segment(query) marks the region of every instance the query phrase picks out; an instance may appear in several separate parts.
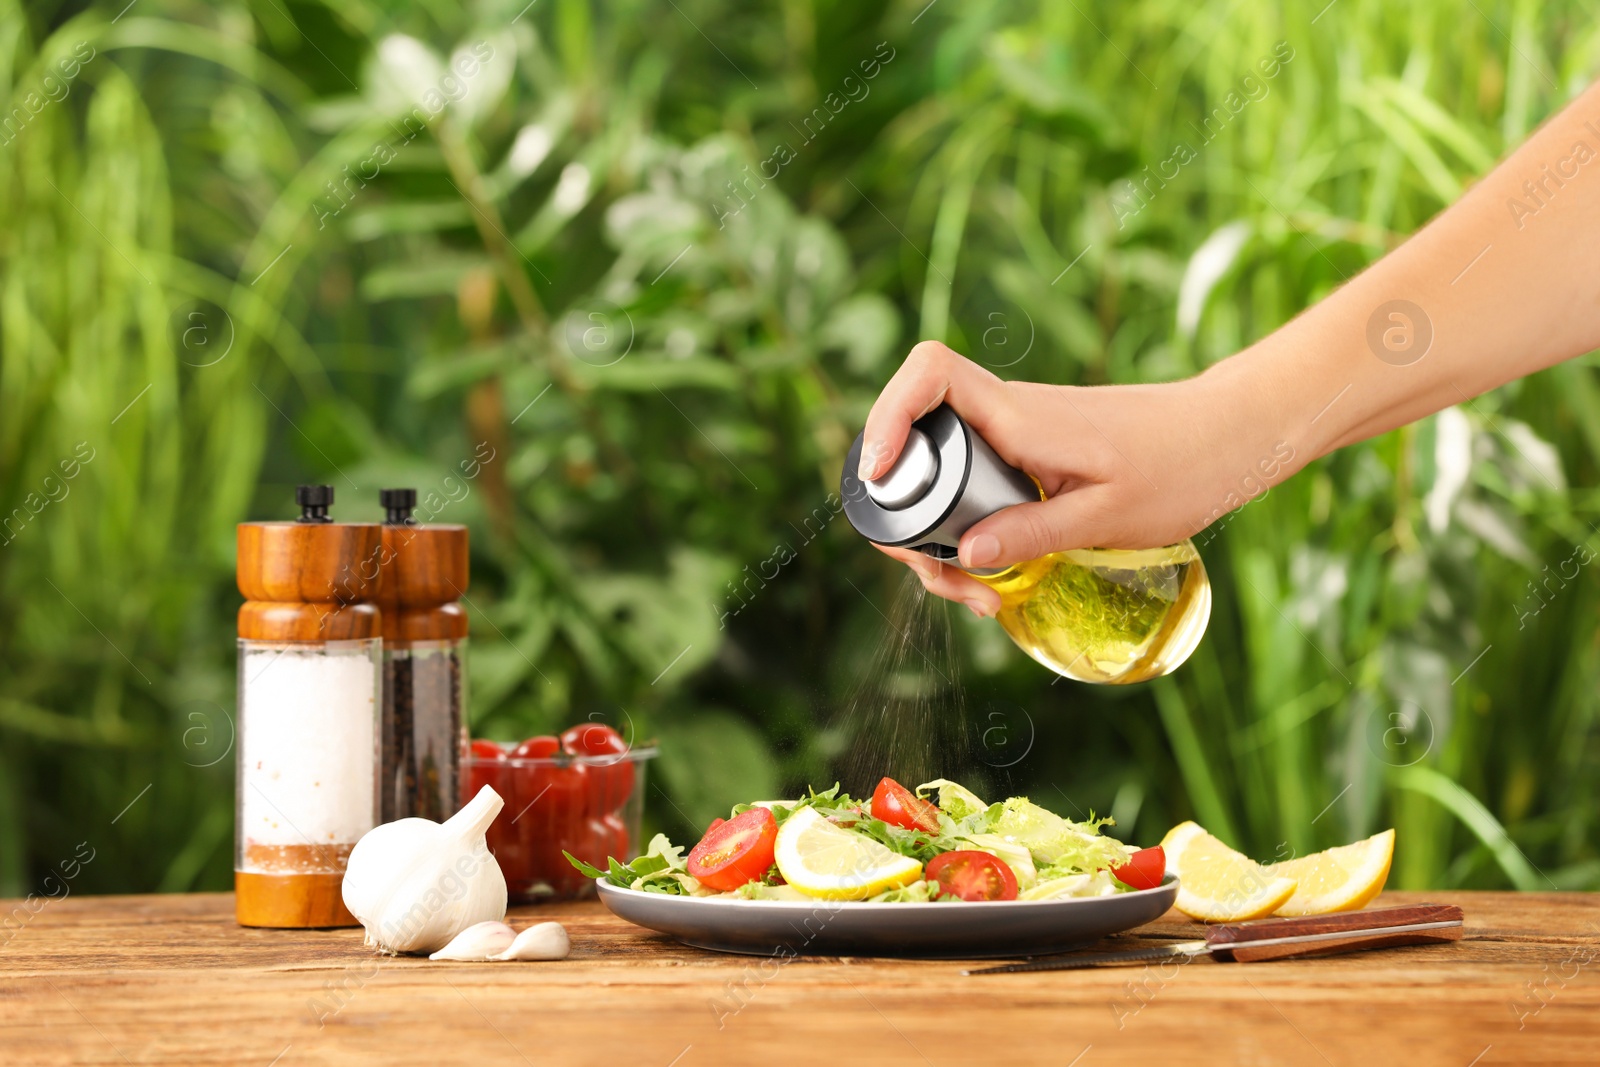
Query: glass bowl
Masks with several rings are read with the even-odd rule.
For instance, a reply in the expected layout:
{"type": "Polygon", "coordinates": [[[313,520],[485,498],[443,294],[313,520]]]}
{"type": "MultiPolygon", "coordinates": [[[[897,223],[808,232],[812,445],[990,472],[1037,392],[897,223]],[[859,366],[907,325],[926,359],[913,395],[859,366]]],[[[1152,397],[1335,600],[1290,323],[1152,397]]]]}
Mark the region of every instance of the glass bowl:
{"type": "Polygon", "coordinates": [[[647,763],[659,752],[654,745],[635,747],[624,753],[598,756],[571,756],[561,752],[545,758],[510,758],[511,745],[498,743],[507,757],[497,760],[465,753],[462,760],[463,803],[487,784],[505,799],[505,806],[487,830],[487,844],[504,874],[511,903],[531,903],[577,899],[594,893],[593,883],[570,864],[563,851],[603,870],[610,855],[629,862],[638,852],[647,763]]]}

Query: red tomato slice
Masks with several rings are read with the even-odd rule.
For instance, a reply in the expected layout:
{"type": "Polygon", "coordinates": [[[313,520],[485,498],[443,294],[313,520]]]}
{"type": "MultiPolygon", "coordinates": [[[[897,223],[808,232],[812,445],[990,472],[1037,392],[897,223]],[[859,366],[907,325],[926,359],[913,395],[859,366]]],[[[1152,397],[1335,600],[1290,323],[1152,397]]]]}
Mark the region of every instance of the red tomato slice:
{"type": "Polygon", "coordinates": [[[773,864],[777,824],[771,810],[756,807],[710,829],[690,853],[687,860],[688,873],[710,888],[719,891],[733,890],[751,881],[761,879],[773,864]]]}
{"type": "Polygon", "coordinates": [[[1010,867],[1000,859],[988,853],[974,850],[959,850],[940,854],[928,863],[924,872],[924,878],[938,883],[941,893],[952,895],[966,901],[1015,900],[1018,895],[1018,883],[1010,867]]]}
{"type": "Polygon", "coordinates": [[[938,809],[934,804],[920,798],[891,778],[885,777],[878,783],[871,801],[871,813],[873,817],[887,823],[907,829],[920,830],[933,834],[939,832],[938,809]]]}
{"type": "Polygon", "coordinates": [[[597,811],[615,812],[627,803],[633,791],[635,774],[632,761],[627,758],[630,746],[612,727],[599,723],[583,723],[569,728],[560,737],[561,748],[571,755],[587,757],[597,761],[589,765],[590,780],[595,796],[597,811]]]}
{"type": "Polygon", "coordinates": [[[1159,846],[1137,850],[1126,864],[1111,868],[1113,876],[1134,889],[1152,889],[1160,886],[1165,870],[1165,861],[1164,850],[1159,846]]]}

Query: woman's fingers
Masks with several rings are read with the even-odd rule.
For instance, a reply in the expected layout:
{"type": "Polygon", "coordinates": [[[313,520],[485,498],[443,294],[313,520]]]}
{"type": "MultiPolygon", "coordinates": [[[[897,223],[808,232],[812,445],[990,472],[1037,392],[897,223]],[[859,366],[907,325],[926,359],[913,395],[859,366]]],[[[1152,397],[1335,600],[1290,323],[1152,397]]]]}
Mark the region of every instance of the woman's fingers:
{"type": "Polygon", "coordinates": [[[858,476],[865,481],[877,478],[889,469],[899,455],[913,421],[947,401],[980,435],[988,437],[988,429],[1003,413],[1007,388],[1002,380],[937,342],[925,341],[916,345],[873,405],[866,424],[858,476]]]}
{"type": "Polygon", "coordinates": [[[1121,535],[1113,524],[1114,513],[1107,486],[1089,485],[1042,501],[1008,507],[976,523],[962,537],[958,556],[965,567],[994,568],[1041,557],[1051,552],[1097,547],[1136,547],[1120,545],[1121,535]]]}
{"type": "Polygon", "coordinates": [[[959,567],[936,560],[919,551],[880,545],[875,545],[880,551],[908,565],[918,576],[928,591],[943,598],[964,604],[980,617],[991,617],[1000,609],[1001,603],[998,593],[964,572],[959,567]]]}

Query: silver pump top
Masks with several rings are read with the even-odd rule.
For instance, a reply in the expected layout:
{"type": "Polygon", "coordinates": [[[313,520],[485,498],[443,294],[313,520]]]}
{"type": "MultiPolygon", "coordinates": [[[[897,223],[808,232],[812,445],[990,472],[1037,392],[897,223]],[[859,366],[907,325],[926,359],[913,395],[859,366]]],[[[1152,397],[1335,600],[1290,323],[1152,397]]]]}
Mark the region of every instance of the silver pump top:
{"type": "Polygon", "coordinates": [[[845,514],[857,531],[878,544],[915,548],[941,560],[954,561],[961,536],[975,523],[1003,508],[1042,499],[1036,484],[1026,475],[1005,463],[982,438],[945,404],[914,422],[902,451],[887,473],[864,483],[857,475],[864,435],[858,435],[847,456],[841,478],[841,492],[845,514]]]}
{"type": "Polygon", "coordinates": [[[932,486],[939,472],[939,456],[927,434],[919,429],[912,427],[901,453],[888,472],[865,483],[868,496],[885,510],[900,510],[922,498],[932,486]]]}

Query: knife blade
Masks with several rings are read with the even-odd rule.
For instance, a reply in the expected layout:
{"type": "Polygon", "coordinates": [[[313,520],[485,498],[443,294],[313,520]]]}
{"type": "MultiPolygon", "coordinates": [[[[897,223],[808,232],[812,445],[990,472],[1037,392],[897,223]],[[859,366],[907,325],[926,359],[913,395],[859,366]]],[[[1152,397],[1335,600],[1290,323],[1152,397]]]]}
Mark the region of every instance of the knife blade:
{"type": "Polygon", "coordinates": [[[1460,907],[1437,904],[1415,904],[1330,915],[1261,920],[1210,927],[1206,939],[1114,952],[1070,955],[963,971],[964,975],[976,975],[1074,969],[1111,965],[1124,965],[1166,959],[1211,956],[1220,961],[1249,962],[1413,944],[1458,940],[1463,935],[1463,917],[1460,907]]]}

